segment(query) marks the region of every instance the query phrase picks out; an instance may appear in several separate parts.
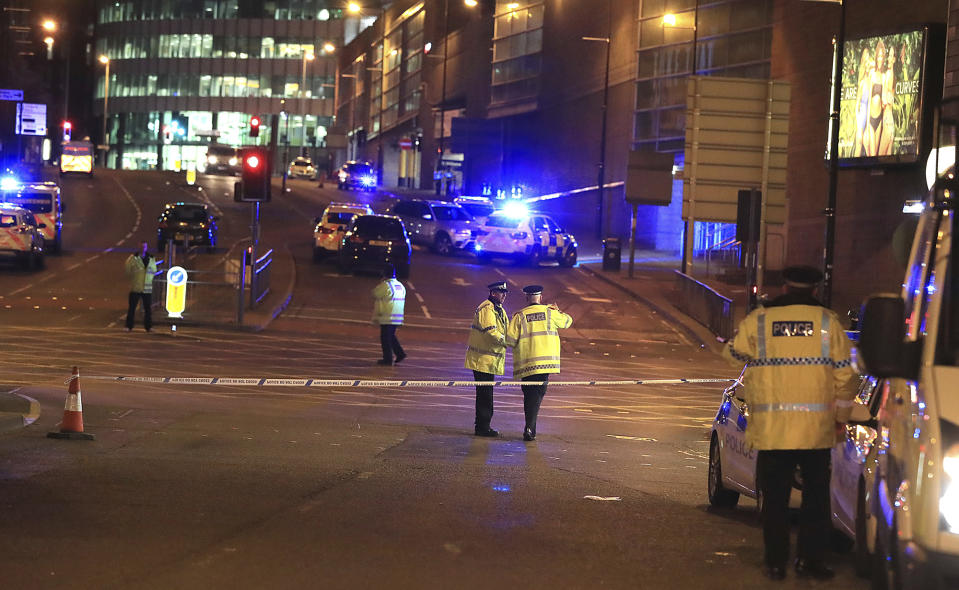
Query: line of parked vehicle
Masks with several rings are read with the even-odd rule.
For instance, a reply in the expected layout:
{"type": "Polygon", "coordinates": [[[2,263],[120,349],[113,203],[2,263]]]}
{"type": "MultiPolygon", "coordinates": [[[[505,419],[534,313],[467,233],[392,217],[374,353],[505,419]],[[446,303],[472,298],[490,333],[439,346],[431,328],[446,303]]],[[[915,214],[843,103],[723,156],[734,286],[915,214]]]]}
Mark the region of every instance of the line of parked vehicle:
{"type": "Polygon", "coordinates": [[[461,253],[475,254],[479,263],[488,263],[494,258],[504,258],[537,266],[544,261],[556,261],[560,266],[573,267],[577,260],[577,244],[574,237],[565,231],[549,216],[529,211],[515,203],[498,211],[491,200],[479,197],[461,197],[451,202],[427,199],[403,199],[393,204],[385,214],[375,214],[369,205],[350,202],[332,202],[314,222],[313,257],[317,263],[335,254],[339,268],[346,273],[358,268],[373,270],[389,265],[394,266],[398,277],[408,276],[412,254],[412,244],[422,244],[443,257],[461,253]]]}

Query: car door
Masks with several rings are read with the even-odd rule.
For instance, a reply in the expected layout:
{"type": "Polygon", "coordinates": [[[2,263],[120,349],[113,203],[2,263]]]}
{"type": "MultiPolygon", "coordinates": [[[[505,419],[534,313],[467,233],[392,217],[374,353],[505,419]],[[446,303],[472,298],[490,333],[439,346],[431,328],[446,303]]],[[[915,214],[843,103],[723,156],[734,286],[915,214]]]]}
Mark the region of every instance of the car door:
{"type": "MultiPolygon", "coordinates": [[[[859,424],[847,424],[843,429],[841,438],[831,450],[831,466],[830,489],[833,517],[851,536],[855,536],[855,523],[857,508],[859,485],[867,458],[874,444],[877,432],[873,425],[859,424]]],[[[861,380],[854,404],[870,407],[870,414],[874,415],[877,408],[881,381],[873,377],[866,376],[861,380]]]]}
{"type": "Polygon", "coordinates": [[[431,207],[426,203],[418,203],[419,224],[420,236],[423,243],[430,244],[434,242],[438,226],[438,221],[431,207]]]}
{"type": "Polygon", "coordinates": [[[748,404],[743,398],[743,388],[736,388],[729,397],[730,406],[728,418],[720,435],[723,449],[723,470],[726,476],[749,495],[755,496],[756,490],[756,466],[757,452],[746,440],[746,429],[748,425],[748,404]]]}

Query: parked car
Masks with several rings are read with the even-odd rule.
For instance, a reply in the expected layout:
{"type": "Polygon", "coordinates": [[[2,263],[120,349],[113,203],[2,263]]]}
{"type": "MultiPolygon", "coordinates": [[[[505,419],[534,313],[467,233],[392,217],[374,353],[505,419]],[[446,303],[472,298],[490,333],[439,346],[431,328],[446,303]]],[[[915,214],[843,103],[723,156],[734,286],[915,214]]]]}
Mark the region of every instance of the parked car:
{"type": "Polygon", "coordinates": [[[172,240],[190,245],[205,245],[210,252],[215,248],[217,240],[217,225],[218,217],[214,216],[209,213],[207,205],[200,203],[177,202],[167,204],[158,219],[157,232],[157,251],[161,252],[165,249],[167,241],[172,240]]]}
{"type": "Polygon", "coordinates": [[[338,172],[338,188],[341,190],[349,190],[354,189],[375,191],[377,183],[377,175],[375,170],[370,163],[364,162],[351,161],[344,164],[338,172]]]}
{"type": "Polygon", "coordinates": [[[503,257],[526,262],[533,266],[538,266],[541,261],[552,260],[566,267],[573,267],[577,261],[577,243],[574,236],[568,233],[551,218],[543,214],[518,211],[501,210],[490,215],[483,227],[478,231],[475,248],[478,259],[481,263],[488,263],[492,257],[503,257]]]}
{"type": "Polygon", "coordinates": [[[316,170],[311,159],[307,157],[297,157],[290,164],[288,170],[288,175],[291,177],[298,178],[313,179],[316,175],[316,170]]]}
{"type": "Polygon", "coordinates": [[[339,267],[342,272],[351,272],[359,270],[379,271],[390,265],[394,267],[398,278],[409,278],[412,250],[407,232],[401,220],[395,216],[368,214],[356,216],[350,224],[342,238],[339,250],[339,267]]]}
{"type": "Polygon", "coordinates": [[[357,215],[369,215],[374,213],[369,205],[358,203],[351,203],[333,202],[328,205],[321,216],[314,220],[315,225],[313,233],[314,241],[313,255],[314,261],[319,261],[326,255],[337,252],[340,248],[342,237],[346,232],[349,225],[357,215]]]}
{"type": "Polygon", "coordinates": [[[454,199],[454,202],[464,208],[478,223],[483,224],[486,220],[496,209],[492,200],[487,197],[477,196],[462,196],[454,199]]]}
{"type": "MultiPolygon", "coordinates": [[[[854,402],[853,417],[862,421],[848,424],[843,430],[842,439],[831,449],[832,469],[830,490],[834,528],[855,542],[857,547],[857,571],[867,571],[869,566],[868,519],[864,491],[869,489],[876,459],[873,449],[877,434],[872,416],[877,408],[880,388],[877,379],[865,376],[860,382],[858,393],[854,402]]],[[[738,381],[723,391],[719,409],[714,419],[710,438],[707,483],[707,495],[710,505],[719,508],[733,508],[743,495],[756,500],[760,512],[762,500],[757,481],[756,467],[758,452],[746,440],[749,414],[748,403],[744,398],[741,383],[745,368],[738,381]]],[[[795,486],[802,487],[798,471],[795,486]]]]}
{"type": "Polygon", "coordinates": [[[391,213],[401,219],[408,230],[412,241],[429,246],[437,253],[443,255],[453,254],[457,250],[472,250],[476,231],[480,226],[466,210],[457,204],[443,201],[412,199],[396,202],[391,209],[391,213]]]}
{"type": "Polygon", "coordinates": [[[12,258],[21,266],[28,269],[44,268],[43,238],[40,231],[45,225],[38,223],[33,213],[22,207],[7,203],[0,202],[0,258],[12,258]]]}

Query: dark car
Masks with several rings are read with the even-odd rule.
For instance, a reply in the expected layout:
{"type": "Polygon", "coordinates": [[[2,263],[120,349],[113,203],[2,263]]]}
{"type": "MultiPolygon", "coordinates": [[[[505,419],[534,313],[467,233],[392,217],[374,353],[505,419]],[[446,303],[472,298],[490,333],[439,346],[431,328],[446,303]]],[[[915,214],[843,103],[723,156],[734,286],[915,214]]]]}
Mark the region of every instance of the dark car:
{"type": "Polygon", "coordinates": [[[167,204],[158,219],[157,234],[157,250],[161,252],[165,249],[167,241],[172,239],[177,242],[182,242],[186,245],[205,245],[210,252],[215,248],[217,239],[217,223],[218,217],[210,215],[206,204],[179,202],[167,204]]]}
{"type": "Polygon", "coordinates": [[[207,147],[206,155],[202,170],[207,174],[217,174],[238,175],[242,172],[241,163],[242,159],[239,149],[227,145],[213,144],[207,147]]]}
{"type": "Polygon", "coordinates": [[[351,161],[344,164],[338,172],[338,188],[341,190],[350,190],[354,189],[375,191],[377,183],[377,175],[376,171],[370,163],[351,161]]]}
{"type": "Polygon", "coordinates": [[[385,215],[357,215],[350,224],[341,242],[339,253],[339,267],[344,273],[359,270],[379,271],[391,265],[394,267],[398,278],[408,278],[411,260],[411,247],[408,234],[401,220],[397,217],[385,215]]]}

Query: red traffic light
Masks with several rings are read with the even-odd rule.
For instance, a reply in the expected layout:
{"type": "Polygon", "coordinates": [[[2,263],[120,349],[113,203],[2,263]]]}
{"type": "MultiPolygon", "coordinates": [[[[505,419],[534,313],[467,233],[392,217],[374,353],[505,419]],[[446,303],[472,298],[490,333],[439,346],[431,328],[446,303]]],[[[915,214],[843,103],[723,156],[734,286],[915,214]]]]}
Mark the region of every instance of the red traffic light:
{"type": "Polygon", "coordinates": [[[252,137],[258,137],[260,126],[260,119],[256,116],[252,116],[250,120],[250,126],[249,135],[252,137]]]}
{"type": "Polygon", "coordinates": [[[260,125],[260,119],[255,116],[251,118],[250,122],[251,126],[252,126],[256,127],[260,125]]]}
{"type": "Polygon", "coordinates": [[[259,167],[260,163],[258,156],[254,155],[250,155],[245,161],[248,168],[255,170],[259,167]]]}
{"type": "Polygon", "coordinates": [[[72,123],[69,121],[65,121],[64,120],[63,125],[64,130],[71,130],[72,128],[72,123]]]}

